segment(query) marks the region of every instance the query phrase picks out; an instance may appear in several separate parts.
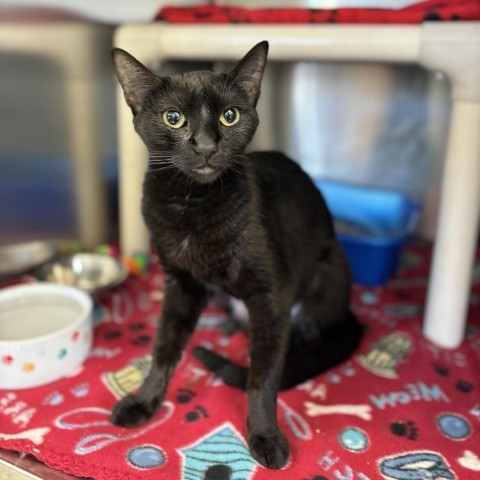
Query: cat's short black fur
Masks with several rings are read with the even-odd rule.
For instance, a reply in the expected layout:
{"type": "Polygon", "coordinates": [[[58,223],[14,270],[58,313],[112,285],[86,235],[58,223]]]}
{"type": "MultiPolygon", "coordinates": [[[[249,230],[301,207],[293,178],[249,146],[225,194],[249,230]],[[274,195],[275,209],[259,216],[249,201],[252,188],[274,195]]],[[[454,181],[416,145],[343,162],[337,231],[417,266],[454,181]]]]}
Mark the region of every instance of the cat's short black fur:
{"type": "Polygon", "coordinates": [[[148,377],[137,393],[123,398],[115,407],[111,418],[115,424],[132,427],[142,424],[152,417],[160,406],[175,367],[209,298],[210,286],[215,286],[244,301],[248,309],[251,365],[248,370],[204,349],[194,349],[197,358],[223,378],[226,383],[246,389],[248,397],[248,443],[254,457],[267,468],[281,468],[288,461],[289,449],[286,438],[277,426],[276,403],[278,388],[294,385],[347,358],[358,344],[362,329],[349,310],[351,282],[347,261],[334,236],[332,221],[322,197],[310,179],[295,162],[277,152],[243,153],[258,125],[256,107],[269,44],[262,41],[252,49],[229,74],[221,74],[204,71],[169,77],[158,77],[123,50],[114,49],[113,56],[118,78],[132,112],[135,129],[148,148],[150,159],[144,182],[142,212],[155,249],[166,273],[164,304],[153,351],[153,365],[148,377]]]}

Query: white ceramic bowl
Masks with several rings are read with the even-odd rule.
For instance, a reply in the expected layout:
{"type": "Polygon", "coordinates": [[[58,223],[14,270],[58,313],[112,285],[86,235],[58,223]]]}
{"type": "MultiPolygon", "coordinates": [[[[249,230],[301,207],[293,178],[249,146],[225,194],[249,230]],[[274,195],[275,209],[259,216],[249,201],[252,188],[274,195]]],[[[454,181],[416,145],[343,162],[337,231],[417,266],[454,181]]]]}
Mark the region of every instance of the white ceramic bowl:
{"type": "Polygon", "coordinates": [[[90,351],[92,342],[92,314],[93,302],[87,294],[71,287],[45,283],[10,287],[0,290],[0,389],[22,389],[43,385],[58,379],[70,373],[83,363],[90,351]]]}

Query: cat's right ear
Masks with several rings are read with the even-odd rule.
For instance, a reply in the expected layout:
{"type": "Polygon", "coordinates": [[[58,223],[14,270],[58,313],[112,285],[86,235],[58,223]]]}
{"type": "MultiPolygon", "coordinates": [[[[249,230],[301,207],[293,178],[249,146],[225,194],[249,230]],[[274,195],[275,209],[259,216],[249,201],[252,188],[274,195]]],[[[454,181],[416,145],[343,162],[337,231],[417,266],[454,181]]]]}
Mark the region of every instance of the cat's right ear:
{"type": "Polygon", "coordinates": [[[126,102],[135,116],[140,111],[147,95],[159,82],[159,78],[155,75],[146,67],[126,51],[115,47],[112,51],[112,56],[118,80],[123,90],[126,102]]]}

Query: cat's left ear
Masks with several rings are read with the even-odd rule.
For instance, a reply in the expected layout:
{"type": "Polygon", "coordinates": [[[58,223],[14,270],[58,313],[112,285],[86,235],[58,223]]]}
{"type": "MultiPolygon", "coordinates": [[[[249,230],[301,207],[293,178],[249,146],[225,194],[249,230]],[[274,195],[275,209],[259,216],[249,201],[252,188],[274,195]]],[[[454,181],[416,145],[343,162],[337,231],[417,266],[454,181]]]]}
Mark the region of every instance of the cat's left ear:
{"type": "Polygon", "coordinates": [[[228,79],[230,83],[240,87],[247,95],[252,106],[256,106],[260,94],[262,78],[266,63],[269,45],[267,41],[262,41],[252,48],[228,75],[228,79]]]}

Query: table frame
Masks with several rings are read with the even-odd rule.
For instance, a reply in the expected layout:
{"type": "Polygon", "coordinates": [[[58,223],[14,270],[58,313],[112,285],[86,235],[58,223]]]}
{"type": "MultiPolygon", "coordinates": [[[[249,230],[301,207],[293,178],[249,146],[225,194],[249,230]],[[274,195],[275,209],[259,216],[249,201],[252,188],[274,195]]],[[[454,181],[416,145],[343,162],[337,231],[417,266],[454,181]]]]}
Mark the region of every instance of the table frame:
{"type": "MultiPolygon", "coordinates": [[[[476,249],[480,212],[480,22],[428,22],[421,25],[254,25],[179,25],[155,23],[120,26],[116,31],[113,44],[126,50],[145,64],[168,60],[237,60],[256,43],[267,38],[270,43],[269,59],[281,61],[322,60],[400,63],[418,64],[428,69],[445,73],[452,83],[452,112],[441,194],[441,201],[423,330],[426,337],[441,347],[456,348],[463,340],[469,299],[471,272],[476,249]]],[[[147,251],[149,244],[148,235],[140,214],[141,187],[147,160],[147,151],[132,128],[131,112],[125,104],[122,92],[118,87],[118,113],[120,176],[120,204],[121,244],[123,255],[147,251]]]]}

